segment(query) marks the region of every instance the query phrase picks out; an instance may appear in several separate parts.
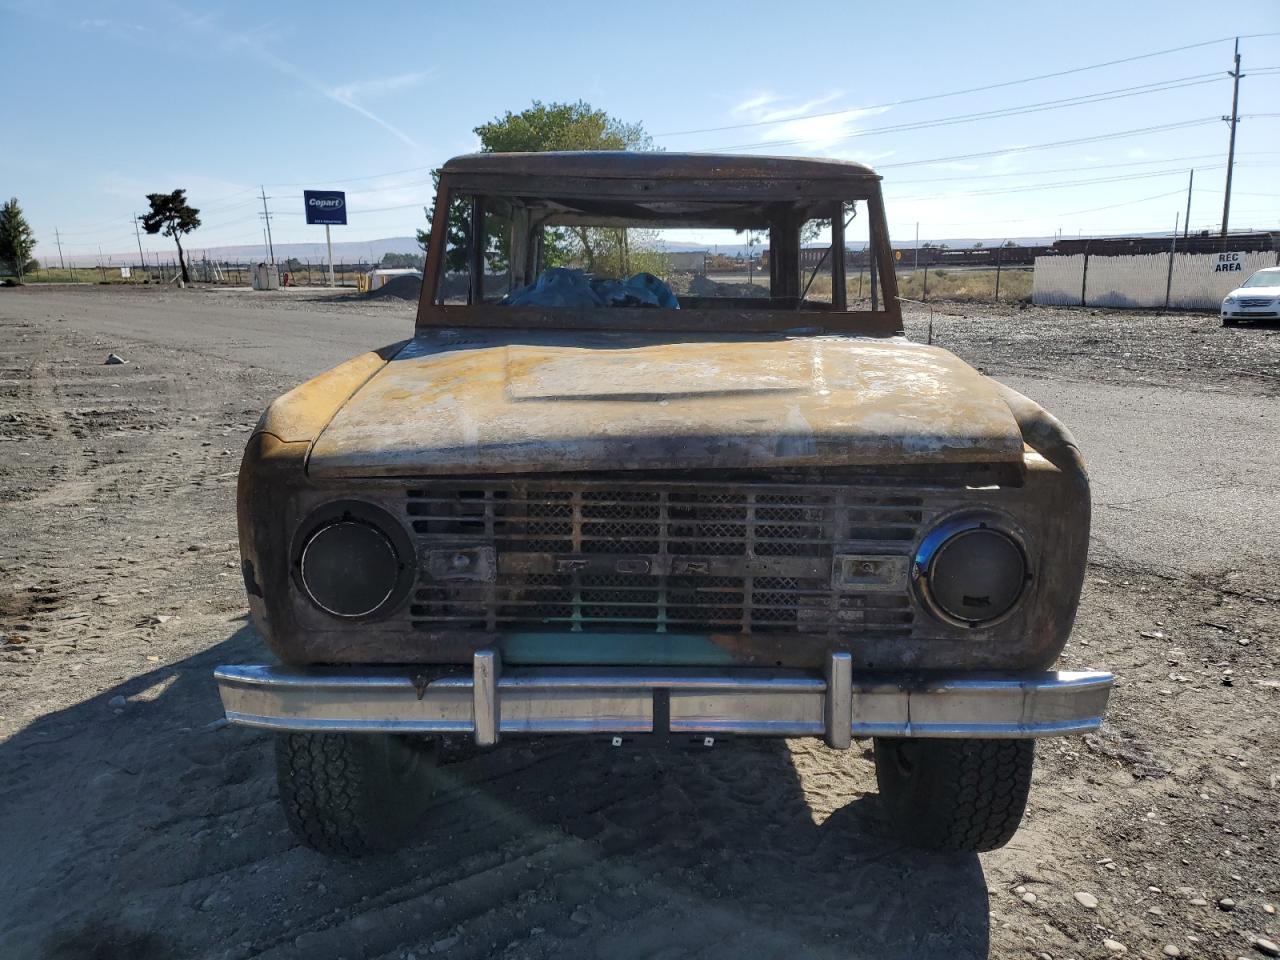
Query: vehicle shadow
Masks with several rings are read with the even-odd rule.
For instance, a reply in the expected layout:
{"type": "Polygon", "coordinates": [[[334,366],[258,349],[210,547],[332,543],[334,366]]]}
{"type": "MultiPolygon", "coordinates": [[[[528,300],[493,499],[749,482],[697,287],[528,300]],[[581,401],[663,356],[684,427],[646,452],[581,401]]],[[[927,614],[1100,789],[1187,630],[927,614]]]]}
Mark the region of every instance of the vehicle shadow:
{"type": "Polygon", "coordinates": [[[745,741],[687,751],[562,739],[507,742],[494,751],[448,750],[423,841],[394,854],[360,861],[329,860],[296,844],[277,806],[270,734],[223,725],[211,672],[216,663],[260,660],[260,640],[248,626],[203,653],[130,679],[98,696],[41,718],[0,746],[0,879],[9,893],[0,903],[0,954],[7,958],[336,957],[474,956],[547,957],[986,957],[989,944],[987,890],[978,857],[930,858],[890,843],[881,827],[871,768],[854,750],[842,755],[773,741],[745,741]]]}

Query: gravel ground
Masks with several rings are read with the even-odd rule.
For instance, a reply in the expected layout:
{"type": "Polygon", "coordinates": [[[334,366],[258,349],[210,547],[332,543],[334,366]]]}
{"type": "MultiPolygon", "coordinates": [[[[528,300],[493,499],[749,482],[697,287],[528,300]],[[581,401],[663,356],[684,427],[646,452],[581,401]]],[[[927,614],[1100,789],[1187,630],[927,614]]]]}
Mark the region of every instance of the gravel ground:
{"type": "MultiPolygon", "coordinates": [[[[1138,312],[1095,309],[1074,310],[1024,305],[972,305],[938,304],[933,310],[934,340],[997,376],[1006,373],[1092,383],[1165,386],[1270,397],[1280,396],[1280,324],[1260,324],[1224,329],[1215,314],[1138,312]]],[[[915,339],[927,339],[930,309],[913,304],[908,314],[909,332],[915,339]]]]}
{"type": "MultiPolygon", "coordinates": [[[[815,741],[740,743],[693,755],[552,741],[452,756],[428,841],[393,856],[352,863],[328,861],[295,844],[277,808],[267,735],[221,724],[211,667],[260,657],[260,641],[246,624],[234,541],[233,486],[241,445],[265,402],[312,371],[408,334],[412,305],[223,293],[85,289],[0,292],[0,715],[0,955],[6,958],[333,957],[1020,957],[1264,957],[1258,937],[1277,941],[1280,675],[1278,539],[1257,533],[1277,511],[1275,432],[1280,335],[1271,329],[1221,329],[1212,317],[1007,308],[934,308],[934,339],[1029,394],[1052,400],[1085,441],[1099,493],[1094,556],[1066,666],[1112,668],[1120,678],[1109,719],[1097,736],[1041,744],[1027,821],[1008,848],[981,857],[931,858],[894,847],[880,821],[871,763],[861,750],[835,754],[815,741]],[[1162,484],[1181,467],[1150,456],[1187,433],[1208,493],[1162,484]],[[1247,526],[1233,526],[1219,500],[1256,509],[1247,526]],[[1167,529],[1144,543],[1149,512],[1167,529]],[[1143,412],[1141,421],[1117,427],[1126,410],[1143,412]],[[112,350],[131,362],[103,365],[112,350]]],[[[924,340],[929,312],[915,311],[909,332],[924,340]]]]}

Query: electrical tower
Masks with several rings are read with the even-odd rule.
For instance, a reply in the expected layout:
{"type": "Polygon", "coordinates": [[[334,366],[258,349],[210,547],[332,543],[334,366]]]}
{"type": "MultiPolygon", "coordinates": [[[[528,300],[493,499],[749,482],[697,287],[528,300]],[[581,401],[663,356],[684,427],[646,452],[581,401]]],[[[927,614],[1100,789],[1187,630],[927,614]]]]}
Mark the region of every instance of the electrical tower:
{"type": "Polygon", "coordinates": [[[263,205],[263,217],[265,224],[265,228],[269,258],[269,262],[275,265],[273,246],[271,238],[270,225],[271,216],[267,206],[267,200],[269,199],[265,193],[264,185],[261,189],[261,197],[263,205]]]}

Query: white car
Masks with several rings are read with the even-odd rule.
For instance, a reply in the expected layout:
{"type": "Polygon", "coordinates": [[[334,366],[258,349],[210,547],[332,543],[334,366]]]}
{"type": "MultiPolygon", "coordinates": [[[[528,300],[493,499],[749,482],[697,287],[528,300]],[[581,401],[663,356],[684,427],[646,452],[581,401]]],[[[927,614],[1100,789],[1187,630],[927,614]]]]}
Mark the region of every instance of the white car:
{"type": "Polygon", "coordinates": [[[1234,326],[1241,320],[1264,319],[1280,319],[1280,266],[1259,270],[1250,276],[1243,285],[1230,292],[1224,299],[1221,306],[1222,326],[1234,326]]]}

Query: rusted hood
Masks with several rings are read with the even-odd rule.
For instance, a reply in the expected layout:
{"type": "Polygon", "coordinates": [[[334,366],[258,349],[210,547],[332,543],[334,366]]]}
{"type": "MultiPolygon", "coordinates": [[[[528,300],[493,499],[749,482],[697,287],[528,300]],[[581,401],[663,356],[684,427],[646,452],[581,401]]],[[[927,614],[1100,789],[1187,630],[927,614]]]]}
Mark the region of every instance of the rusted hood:
{"type": "Polygon", "coordinates": [[[945,350],[904,340],[824,336],[705,338],[676,343],[634,333],[522,334],[443,330],[420,334],[355,393],[320,435],[310,455],[309,471],[325,477],[641,469],[748,468],[769,466],[1021,462],[1022,436],[996,384],[945,350]]]}

